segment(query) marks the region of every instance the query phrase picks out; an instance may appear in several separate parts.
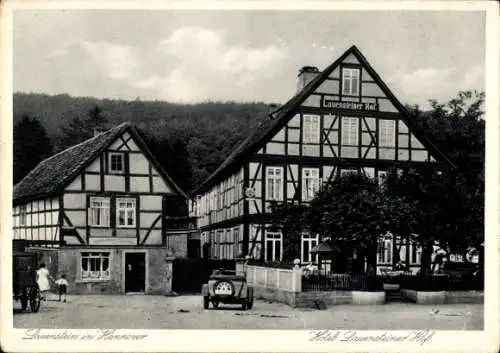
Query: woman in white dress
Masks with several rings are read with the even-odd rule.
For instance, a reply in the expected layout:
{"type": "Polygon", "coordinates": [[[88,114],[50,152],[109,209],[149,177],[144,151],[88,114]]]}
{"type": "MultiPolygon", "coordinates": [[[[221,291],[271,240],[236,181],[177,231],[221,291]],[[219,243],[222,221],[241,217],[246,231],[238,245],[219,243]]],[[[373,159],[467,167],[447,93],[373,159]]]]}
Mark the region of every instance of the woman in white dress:
{"type": "Polygon", "coordinates": [[[43,262],[40,266],[39,270],[37,272],[37,284],[38,284],[42,299],[43,300],[45,299],[45,295],[50,289],[50,285],[49,280],[52,280],[48,270],[45,268],[45,264],[43,262]]]}

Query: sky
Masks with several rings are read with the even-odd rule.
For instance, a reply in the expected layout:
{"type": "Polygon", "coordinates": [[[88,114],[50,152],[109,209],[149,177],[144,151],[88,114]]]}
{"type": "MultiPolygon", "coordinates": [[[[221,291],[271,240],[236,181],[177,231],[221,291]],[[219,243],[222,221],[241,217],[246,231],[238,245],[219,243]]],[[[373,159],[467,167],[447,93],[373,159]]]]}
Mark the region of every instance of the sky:
{"type": "Polygon", "coordinates": [[[445,101],[455,96],[459,90],[470,89],[484,90],[485,42],[484,13],[468,11],[347,11],[319,10],[309,11],[161,10],[18,10],[14,12],[13,33],[14,91],[132,100],[136,99],[191,103],[206,101],[222,101],[284,103],[296,92],[298,70],[303,66],[311,65],[323,70],[352,45],[356,45],[402,103],[425,105],[429,99],[445,101]]]}

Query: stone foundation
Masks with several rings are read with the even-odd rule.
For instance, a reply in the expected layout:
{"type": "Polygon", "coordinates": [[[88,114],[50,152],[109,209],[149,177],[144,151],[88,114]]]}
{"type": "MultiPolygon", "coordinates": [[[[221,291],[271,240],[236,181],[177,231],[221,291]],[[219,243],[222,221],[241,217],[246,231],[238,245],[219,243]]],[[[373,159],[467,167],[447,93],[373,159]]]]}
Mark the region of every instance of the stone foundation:
{"type": "Polygon", "coordinates": [[[281,289],[258,286],[254,286],[254,298],[283,303],[292,307],[305,308],[316,308],[315,301],[322,301],[328,306],[346,304],[369,305],[377,305],[385,303],[385,292],[371,292],[349,291],[329,291],[307,292],[293,292],[281,289]]]}
{"type": "Polygon", "coordinates": [[[383,291],[378,292],[358,291],[352,291],[352,304],[365,305],[378,305],[385,304],[385,292],[383,291]]]}
{"type": "Polygon", "coordinates": [[[446,291],[428,292],[405,289],[401,289],[402,296],[417,304],[429,304],[433,305],[442,304],[462,304],[477,303],[479,304],[484,303],[484,293],[481,291],[446,291]]]}

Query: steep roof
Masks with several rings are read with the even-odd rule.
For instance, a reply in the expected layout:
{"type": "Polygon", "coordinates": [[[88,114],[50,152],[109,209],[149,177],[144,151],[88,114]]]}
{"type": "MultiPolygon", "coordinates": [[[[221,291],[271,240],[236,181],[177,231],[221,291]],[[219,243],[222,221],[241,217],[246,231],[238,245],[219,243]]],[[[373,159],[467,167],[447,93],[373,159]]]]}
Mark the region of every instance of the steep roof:
{"type": "Polygon", "coordinates": [[[423,144],[443,161],[453,167],[453,163],[441,152],[412,117],[405,108],[388,88],[357,47],[353,45],[328,67],[317,75],[304,88],[298,92],[280,108],[271,113],[261,121],[247,139],[245,139],[207,179],[194,193],[199,193],[204,191],[223,177],[231,168],[241,164],[244,158],[257,151],[264,144],[286,124],[295,112],[295,109],[312,93],[318,88],[321,84],[344,60],[348,55],[353,54],[373,78],[394,106],[398,109],[401,114],[401,118],[408,124],[411,130],[423,144]]]}
{"type": "Polygon", "coordinates": [[[120,136],[125,132],[130,133],[145,155],[155,167],[163,178],[169,182],[180,195],[187,197],[185,193],[177,186],[159,164],[134,126],[130,123],[126,122],[81,143],[60,152],[42,161],[27,175],[18,183],[14,186],[13,193],[13,203],[18,204],[54,195],[61,191],[80,173],[120,136]]]}

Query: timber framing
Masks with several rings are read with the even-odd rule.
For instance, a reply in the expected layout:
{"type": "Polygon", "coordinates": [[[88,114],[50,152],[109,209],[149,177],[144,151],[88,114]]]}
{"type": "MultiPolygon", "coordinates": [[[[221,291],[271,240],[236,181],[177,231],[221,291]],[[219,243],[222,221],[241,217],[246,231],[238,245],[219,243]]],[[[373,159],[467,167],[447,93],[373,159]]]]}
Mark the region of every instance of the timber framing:
{"type": "MultiPolygon", "coordinates": [[[[210,244],[226,244],[228,235],[243,233],[239,241],[244,254],[251,254],[263,258],[267,244],[264,229],[274,220],[270,211],[270,200],[276,197],[278,202],[288,202],[308,205],[312,194],[323,184],[346,172],[355,171],[373,178],[380,178],[390,169],[412,164],[416,166],[431,162],[437,170],[454,169],[454,165],[436,147],[432,140],[391,92],[358,49],[354,45],[323,71],[319,71],[299,92],[286,103],[262,119],[255,129],[227,158],[217,169],[194,193],[197,201],[203,205],[199,219],[199,229],[210,244]],[[228,180],[232,180],[241,170],[243,174],[242,210],[235,215],[229,210],[242,198],[226,200],[228,180]],[[355,82],[351,76],[344,78],[343,73],[347,68],[359,70],[355,82]],[[358,85],[355,89],[343,91],[344,79],[358,85]]],[[[212,254],[223,256],[216,250],[212,254]]]]}

